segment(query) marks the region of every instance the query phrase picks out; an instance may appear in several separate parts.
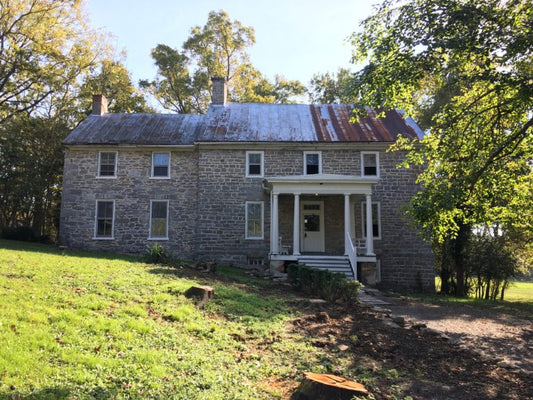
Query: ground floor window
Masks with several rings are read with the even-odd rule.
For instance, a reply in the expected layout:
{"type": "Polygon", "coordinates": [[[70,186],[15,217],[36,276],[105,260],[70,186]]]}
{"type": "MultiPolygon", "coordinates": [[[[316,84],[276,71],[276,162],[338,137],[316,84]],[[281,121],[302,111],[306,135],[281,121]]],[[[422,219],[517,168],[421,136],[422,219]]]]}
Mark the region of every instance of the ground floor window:
{"type": "MultiPolygon", "coordinates": [[[[373,239],[381,239],[380,202],[372,202],[372,219],[373,239]]],[[[362,202],[361,204],[362,220],[362,224],[363,238],[366,238],[366,202],[362,202]]]]}
{"type": "Polygon", "coordinates": [[[114,217],[114,212],[115,204],[114,200],[97,200],[96,205],[95,232],[94,237],[100,239],[113,239],[114,217]]]}
{"type": "Polygon", "coordinates": [[[263,239],[263,226],[264,222],[263,213],[263,202],[246,202],[246,224],[245,235],[246,239],[263,239]]]}
{"type": "Polygon", "coordinates": [[[168,239],[168,206],[169,204],[167,200],[151,200],[150,221],[150,239],[168,239]]]}

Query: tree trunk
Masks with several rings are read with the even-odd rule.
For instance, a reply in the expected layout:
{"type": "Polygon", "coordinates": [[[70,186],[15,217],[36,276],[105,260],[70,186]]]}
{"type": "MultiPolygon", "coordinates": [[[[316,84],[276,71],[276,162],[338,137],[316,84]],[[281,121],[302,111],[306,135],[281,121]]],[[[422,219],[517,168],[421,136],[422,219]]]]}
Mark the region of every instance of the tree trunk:
{"type": "Polygon", "coordinates": [[[466,296],[465,273],[465,258],[464,256],[465,248],[468,242],[471,230],[469,225],[460,224],[459,230],[456,238],[454,239],[453,254],[456,272],[457,286],[455,295],[462,297],[466,296]]]}

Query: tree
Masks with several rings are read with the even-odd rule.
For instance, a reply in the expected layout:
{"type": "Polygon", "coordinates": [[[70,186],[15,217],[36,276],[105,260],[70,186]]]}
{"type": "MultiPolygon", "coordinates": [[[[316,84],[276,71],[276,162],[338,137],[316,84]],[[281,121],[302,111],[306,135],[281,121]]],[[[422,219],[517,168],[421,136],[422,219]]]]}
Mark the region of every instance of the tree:
{"type": "Polygon", "coordinates": [[[99,64],[98,68],[85,78],[84,82],[80,89],[79,97],[84,103],[79,107],[85,111],[87,115],[91,113],[92,94],[102,94],[106,96],[108,100],[108,110],[115,113],[150,112],[154,111],[147,106],[146,100],[132,82],[129,72],[121,62],[110,59],[103,59],[99,64]]]}
{"type": "Polygon", "coordinates": [[[353,75],[348,69],[340,68],[336,74],[324,73],[326,74],[316,74],[311,78],[309,94],[311,103],[326,104],[349,104],[354,101],[352,84],[353,86],[353,75]]]}
{"type": "Polygon", "coordinates": [[[194,26],[181,51],[160,43],[152,52],[152,56],[158,69],[158,75],[154,81],[142,80],[140,85],[155,97],[164,108],[179,113],[206,113],[211,97],[211,77],[224,77],[228,83],[230,101],[253,102],[272,102],[285,103],[290,102],[292,97],[303,94],[306,90],[299,81],[288,81],[278,76],[273,83],[263,76],[250,62],[246,49],[256,42],[253,28],[244,26],[237,20],[232,21],[225,11],[211,11],[204,27],[194,26]]]}
{"type": "Polygon", "coordinates": [[[101,41],[84,24],[83,1],[27,0],[0,0],[0,124],[18,114],[35,112],[60,87],[75,85],[77,80],[86,68],[93,64],[97,56],[105,51],[101,41]]]}
{"type": "Polygon", "coordinates": [[[112,61],[111,50],[100,36],[91,31],[85,24],[84,1],[22,0],[0,0],[0,230],[5,234],[20,238],[21,231],[25,239],[54,238],[58,226],[63,160],[62,141],[79,121],[87,115],[92,96],[96,92],[108,95],[111,100],[110,109],[114,111],[142,111],[146,109],[145,103],[131,83],[128,72],[120,62],[112,61]]]}
{"type": "Polygon", "coordinates": [[[363,22],[363,31],[353,35],[354,59],[367,65],[355,75],[354,95],[363,103],[376,108],[400,107],[424,122],[429,133],[420,141],[400,140],[393,148],[408,151],[405,165],[425,164],[426,168],[419,178],[421,190],[413,200],[409,213],[424,229],[433,242],[446,252],[448,262],[441,265],[444,291],[462,295],[466,293],[465,259],[472,229],[481,225],[530,230],[533,223],[533,177],[531,161],[533,157],[532,117],[533,101],[533,8],[531,0],[482,0],[472,1],[450,0],[412,0],[405,2],[386,0],[379,6],[374,14],[363,22]]]}

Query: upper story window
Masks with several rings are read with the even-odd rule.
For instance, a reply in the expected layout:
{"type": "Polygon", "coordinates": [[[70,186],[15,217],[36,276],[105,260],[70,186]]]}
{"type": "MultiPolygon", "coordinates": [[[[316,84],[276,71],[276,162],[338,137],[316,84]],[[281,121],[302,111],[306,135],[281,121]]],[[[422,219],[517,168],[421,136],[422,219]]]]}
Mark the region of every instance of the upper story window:
{"type": "Polygon", "coordinates": [[[304,175],[321,174],[322,169],[321,166],[322,161],[320,152],[304,152],[304,175]]]}
{"type": "Polygon", "coordinates": [[[365,177],[379,177],[380,173],[379,172],[379,152],[361,152],[361,175],[365,177]]]}
{"type": "Polygon", "coordinates": [[[258,152],[248,151],[246,154],[246,177],[263,177],[264,173],[264,153],[259,151],[258,152]]]}
{"type": "Polygon", "coordinates": [[[246,202],[246,218],[245,239],[263,239],[263,225],[264,221],[263,212],[263,202],[252,201],[250,202],[246,202]]]}
{"type": "Polygon", "coordinates": [[[149,239],[161,239],[165,240],[168,239],[168,208],[169,202],[166,200],[151,200],[150,219],[150,226],[149,239]]]}
{"type": "Polygon", "coordinates": [[[152,171],[151,178],[170,178],[170,153],[166,152],[161,153],[157,152],[152,154],[152,171]]]}
{"type": "Polygon", "coordinates": [[[117,152],[105,152],[103,151],[99,153],[98,172],[98,177],[111,178],[116,178],[117,152]]]}
{"type": "Polygon", "coordinates": [[[115,204],[114,200],[97,200],[96,205],[95,229],[94,236],[95,239],[113,239],[114,225],[114,212],[115,204]]]}

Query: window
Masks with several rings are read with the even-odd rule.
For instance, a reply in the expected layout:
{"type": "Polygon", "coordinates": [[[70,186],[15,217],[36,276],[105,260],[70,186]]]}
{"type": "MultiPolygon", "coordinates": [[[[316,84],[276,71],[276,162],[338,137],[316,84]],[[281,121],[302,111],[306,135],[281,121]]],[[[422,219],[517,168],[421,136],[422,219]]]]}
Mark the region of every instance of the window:
{"type": "Polygon", "coordinates": [[[246,177],[263,177],[264,173],[263,172],[263,152],[246,152],[246,177]]]}
{"type": "MultiPolygon", "coordinates": [[[[381,233],[380,210],[380,202],[372,202],[372,219],[373,239],[381,239],[381,233]]],[[[362,228],[363,238],[366,238],[366,202],[362,202],[361,205],[362,217],[361,222],[362,220],[362,228]]]]}
{"type": "Polygon", "coordinates": [[[306,175],[317,174],[321,174],[321,152],[304,152],[304,174],[306,175]]]}
{"type": "Polygon", "coordinates": [[[361,175],[364,176],[379,177],[379,152],[361,152],[361,175]]]}
{"type": "Polygon", "coordinates": [[[99,156],[98,177],[111,178],[117,177],[116,175],[117,152],[99,152],[99,156]]]}
{"type": "Polygon", "coordinates": [[[150,228],[149,239],[168,239],[168,200],[161,201],[151,200],[150,223],[150,228]]]}
{"type": "Polygon", "coordinates": [[[170,173],[170,153],[152,153],[152,172],[151,177],[156,178],[169,178],[170,176],[169,171],[170,173]]]}
{"type": "Polygon", "coordinates": [[[96,204],[95,233],[94,238],[99,239],[113,239],[114,217],[114,211],[115,205],[114,200],[97,200],[96,204]]]}
{"type": "Polygon", "coordinates": [[[246,226],[245,239],[263,239],[263,202],[246,202],[246,226]]]}

